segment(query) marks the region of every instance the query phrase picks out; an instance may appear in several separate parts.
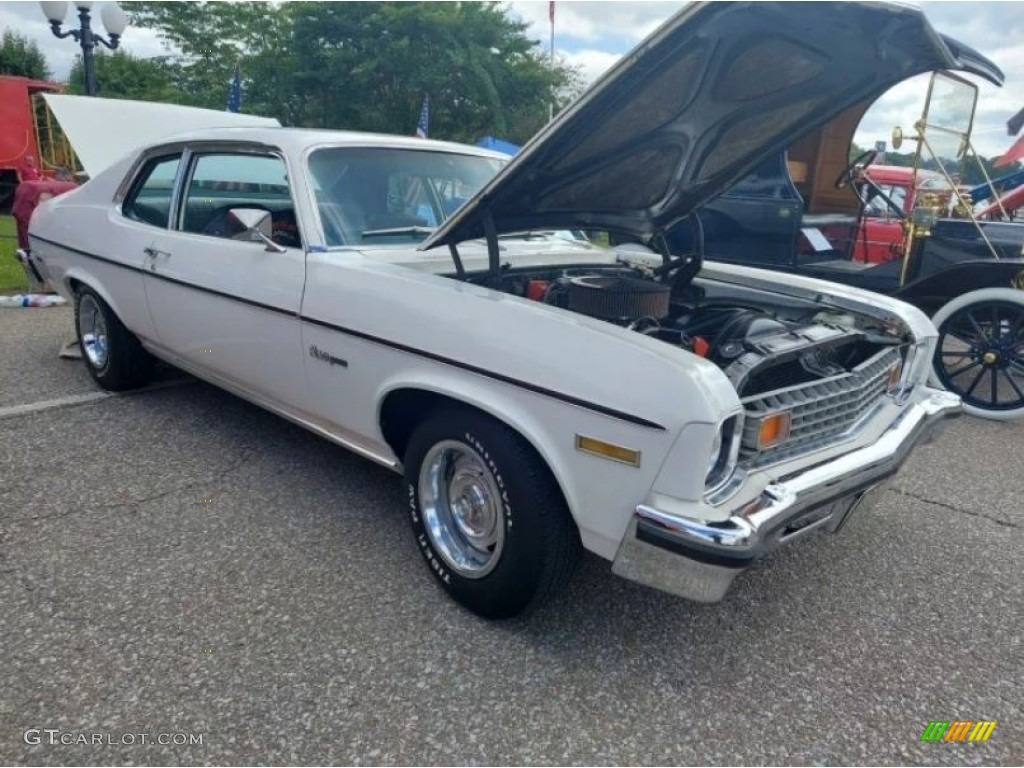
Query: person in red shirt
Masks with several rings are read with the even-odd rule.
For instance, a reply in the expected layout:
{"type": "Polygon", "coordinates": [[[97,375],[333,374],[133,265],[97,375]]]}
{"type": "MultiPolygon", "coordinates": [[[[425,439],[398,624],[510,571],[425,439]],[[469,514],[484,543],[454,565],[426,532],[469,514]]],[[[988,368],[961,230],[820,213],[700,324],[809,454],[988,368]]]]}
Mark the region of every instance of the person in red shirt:
{"type": "Polygon", "coordinates": [[[19,175],[20,181],[36,181],[42,179],[42,175],[39,169],[35,164],[34,156],[29,155],[24,158],[24,164],[20,170],[19,175]]]}

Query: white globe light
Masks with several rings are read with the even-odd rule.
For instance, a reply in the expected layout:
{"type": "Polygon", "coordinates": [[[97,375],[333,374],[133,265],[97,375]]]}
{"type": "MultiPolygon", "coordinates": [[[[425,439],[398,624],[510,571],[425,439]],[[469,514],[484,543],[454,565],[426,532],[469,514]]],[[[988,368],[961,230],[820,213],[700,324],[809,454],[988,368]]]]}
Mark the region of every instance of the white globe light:
{"type": "Polygon", "coordinates": [[[68,2],[64,0],[51,0],[40,2],[40,6],[46,18],[51,22],[60,23],[64,21],[67,13],[68,2]]]}
{"type": "Polygon", "coordinates": [[[108,2],[104,4],[101,13],[101,19],[104,26],[108,33],[113,36],[120,36],[124,31],[128,23],[127,18],[124,12],[116,2],[108,2]]]}

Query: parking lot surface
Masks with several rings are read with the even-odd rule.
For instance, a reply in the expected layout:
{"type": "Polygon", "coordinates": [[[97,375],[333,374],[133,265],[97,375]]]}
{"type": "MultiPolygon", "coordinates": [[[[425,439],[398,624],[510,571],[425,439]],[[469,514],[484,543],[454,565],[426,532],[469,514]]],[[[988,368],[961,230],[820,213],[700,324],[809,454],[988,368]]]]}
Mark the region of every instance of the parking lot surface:
{"type": "Polygon", "coordinates": [[[818,536],[779,552],[739,578],[724,603],[700,606],[614,578],[606,562],[588,555],[563,598],[530,618],[495,624],[479,620],[447,599],[430,577],[410,534],[398,477],[228,394],[194,380],[121,397],[79,398],[97,392],[80,363],[56,359],[58,350],[73,335],[69,308],[0,311],[0,764],[620,763],[915,764],[1024,764],[1022,605],[1024,425],[960,419],[934,444],[918,451],[875,508],[855,517],[837,537],[818,536]],[[930,720],[997,720],[987,744],[923,743],[919,739],[930,720]],[[155,744],[160,734],[202,735],[202,744],[155,744]],[[57,744],[28,736],[28,729],[59,731],[57,744]],[[103,744],[59,743],[72,740],[103,733],[103,744]]]}

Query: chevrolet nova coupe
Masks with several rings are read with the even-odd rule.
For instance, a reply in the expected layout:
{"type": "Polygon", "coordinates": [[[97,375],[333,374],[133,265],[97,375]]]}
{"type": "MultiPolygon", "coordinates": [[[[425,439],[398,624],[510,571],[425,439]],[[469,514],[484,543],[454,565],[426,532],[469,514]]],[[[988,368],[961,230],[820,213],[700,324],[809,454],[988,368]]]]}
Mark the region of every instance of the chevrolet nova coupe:
{"type": "Polygon", "coordinates": [[[773,153],[857,100],[879,70],[924,71],[955,63],[948,47],[915,9],[884,5],[733,3],[688,6],[647,39],[512,159],[472,147],[413,138],[268,128],[208,129],[141,148],[72,192],[40,207],[30,225],[34,257],[55,286],[73,302],[85,364],[100,386],[117,391],[146,383],[157,357],[214,383],[404,475],[412,533],[430,570],[449,595],[483,617],[508,617],[539,604],[567,580],[582,548],[608,559],[617,574],[697,601],[719,601],[737,574],[774,548],[816,530],[834,531],[896,472],[914,446],[961,408],[957,397],[925,385],[936,332],[924,313],[900,301],[829,283],[702,261],[700,238],[681,252],[637,246],[613,250],[550,235],[562,229],[607,230],[665,244],[664,233],[773,153]]]}

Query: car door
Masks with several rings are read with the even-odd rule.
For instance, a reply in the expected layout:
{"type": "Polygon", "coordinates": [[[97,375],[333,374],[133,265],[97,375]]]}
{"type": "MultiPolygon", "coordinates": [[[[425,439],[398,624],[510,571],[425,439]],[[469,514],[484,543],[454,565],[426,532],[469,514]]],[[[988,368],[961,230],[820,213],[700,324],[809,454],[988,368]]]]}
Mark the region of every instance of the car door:
{"type": "Polygon", "coordinates": [[[186,171],[179,188],[179,199],[173,228],[157,234],[148,249],[147,294],[159,344],[187,368],[219,379],[251,395],[299,406],[306,400],[298,314],[304,285],[305,261],[284,157],[264,150],[203,150],[197,147],[186,154],[186,171]],[[272,244],[254,240],[231,210],[254,209],[270,212],[272,244]]]}
{"type": "Polygon", "coordinates": [[[111,228],[105,255],[130,269],[112,271],[104,281],[118,298],[118,311],[122,322],[144,341],[152,342],[156,335],[145,294],[144,270],[147,264],[146,252],[156,236],[168,228],[170,221],[171,201],[176,180],[181,167],[182,151],[180,147],[176,149],[161,149],[142,161],[118,209],[110,214],[111,228]]]}

